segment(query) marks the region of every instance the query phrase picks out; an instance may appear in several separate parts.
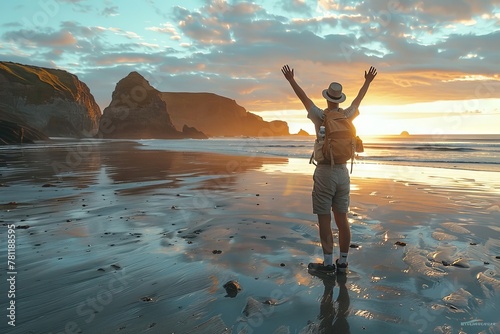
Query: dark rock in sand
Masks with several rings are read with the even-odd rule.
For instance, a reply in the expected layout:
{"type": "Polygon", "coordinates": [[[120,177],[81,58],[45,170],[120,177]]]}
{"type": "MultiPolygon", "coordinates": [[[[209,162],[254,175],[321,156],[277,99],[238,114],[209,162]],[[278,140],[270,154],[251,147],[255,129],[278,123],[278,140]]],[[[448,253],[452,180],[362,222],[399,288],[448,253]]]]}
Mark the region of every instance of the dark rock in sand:
{"type": "Polygon", "coordinates": [[[34,129],[48,136],[81,137],[93,136],[97,131],[101,113],[100,109],[86,84],[79,80],[77,76],[63,70],[39,67],[9,62],[0,61],[0,99],[2,103],[0,119],[13,122],[24,128],[34,129]]]}
{"type": "Polygon", "coordinates": [[[396,244],[394,245],[404,246],[402,247],[406,246],[406,243],[405,242],[398,241],[394,243],[396,244]]]}
{"type": "Polygon", "coordinates": [[[31,227],[28,225],[20,225],[16,226],[16,229],[28,229],[31,227]]]}
{"type": "Polygon", "coordinates": [[[224,284],[223,287],[226,291],[228,297],[235,298],[239,291],[241,291],[241,287],[239,283],[237,281],[231,280],[224,284]]]}

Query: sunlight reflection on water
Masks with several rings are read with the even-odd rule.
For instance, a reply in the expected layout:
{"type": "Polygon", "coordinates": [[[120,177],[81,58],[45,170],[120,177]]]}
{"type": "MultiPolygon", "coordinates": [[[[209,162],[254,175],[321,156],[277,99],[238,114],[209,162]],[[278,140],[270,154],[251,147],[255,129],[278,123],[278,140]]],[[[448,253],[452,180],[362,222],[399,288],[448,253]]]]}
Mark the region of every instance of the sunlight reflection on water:
{"type": "MultiPolygon", "coordinates": [[[[356,187],[355,183],[355,179],[360,178],[378,178],[407,181],[408,182],[425,183],[443,187],[454,188],[469,189],[477,191],[484,191],[496,193],[500,193],[500,181],[495,172],[465,170],[461,169],[436,168],[428,167],[381,164],[355,163],[353,167],[353,171],[351,175],[352,187],[356,187]]],[[[309,163],[308,159],[298,158],[289,158],[287,164],[282,163],[278,164],[265,164],[257,170],[267,173],[283,173],[298,174],[313,175],[315,166],[309,163]]],[[[350,168],[350,162],[347,167],[350,168]]]]}

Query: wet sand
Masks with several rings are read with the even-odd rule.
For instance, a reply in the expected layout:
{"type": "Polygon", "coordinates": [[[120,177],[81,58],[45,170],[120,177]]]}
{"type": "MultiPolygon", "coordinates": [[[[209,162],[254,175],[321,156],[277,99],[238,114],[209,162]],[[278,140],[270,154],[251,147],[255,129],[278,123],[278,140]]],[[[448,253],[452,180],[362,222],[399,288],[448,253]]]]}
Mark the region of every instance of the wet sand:
{"type": "Polygon", "coordinates": [[[331,278],[317,277],[307,273],[307,263],[321,259],[316,220],[311,211],[312,168],[305,159],[302,165],[287,159],[144,150],[132,142],[58,142],[48,145],[26,146],[0,151],[0,222],[1,226],[0,275],[3,296],[7,295],[7,242],[9,225],[16,225],[15,328],[8,325],[7,300],[2,296],[0,332],[17,333],[381,333],[500,333],[498,314],[500,286],[500,227],[499,187],[481,180],[457,177],[452,172],[415,170],[409,173],[391,167],[355,166],[352,178],[351,213],[352,243],[348,275],[331,278]],[[242,288],[232,298],[222,286],[230,280],[236,280],[242,288]]]}

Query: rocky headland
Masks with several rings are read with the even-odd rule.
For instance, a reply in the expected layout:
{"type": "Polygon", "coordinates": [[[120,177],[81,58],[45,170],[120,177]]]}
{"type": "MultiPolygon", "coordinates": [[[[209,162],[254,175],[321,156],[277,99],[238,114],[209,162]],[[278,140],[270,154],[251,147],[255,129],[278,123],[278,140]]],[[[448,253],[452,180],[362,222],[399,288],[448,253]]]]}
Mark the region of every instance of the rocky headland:
{"type": "Polygon", "coordinates": [[[252,113],[248,112],[234,100],[211,93],[162,92],[161,97],[164,102],[165,101],[174,126],[179,128],[185,125],[192,126],[206,134],[210,137],[219,136],[250,136],[255,137],[278,136],[290,135],[288,125],[285,121],[265,121],[259,116],[252,113]]]}
{"type": "Polygon", "coordinates": [[[267,122],[260,117],[247,111],[233,100],[211,93],[160,92],[155,88],[138,72],[131,72],[129,75],[119,81],[112,95],[112,100],[109,106],[104,109],[100,124],[99,136],[106,138],[157,138],[161,139],[178,138],[203,138],[225,136],[253,136],[257,137],[290,135],[287,123],[282,121],[267,122]]]}
{"type": "Polygon", "coordinates": [[[118,82],[112,94],[112,100],[102,113],[88,87],[74,75],[63,70],[39,67],[1,61],[0,66],[0,121],[3,121],[0,136],[0,143],[28,143],[31,137],[34,141],[54,137],[82,138],[87,137],[132,139],[145,138],[166,139],[189,138],[205,139],[209,137],[232,136],[242,136],[261,137],[290,135],[287,122],[281,121],[265,121],[259,116],[247,111],[234,100],[213,93],[161,92],[155,88],[138,72],[132,72],[118,82]]]}
{"type": "Polygon", "coordinates": [[[20,127],[32,129],[50,137],[87,137],[97,133],[101,111],[89,89],[86,84],[79,80],[77,76],[62,70],[25,65],[10,62],[0,61],[0,120],[16,123],[20,127]]]}

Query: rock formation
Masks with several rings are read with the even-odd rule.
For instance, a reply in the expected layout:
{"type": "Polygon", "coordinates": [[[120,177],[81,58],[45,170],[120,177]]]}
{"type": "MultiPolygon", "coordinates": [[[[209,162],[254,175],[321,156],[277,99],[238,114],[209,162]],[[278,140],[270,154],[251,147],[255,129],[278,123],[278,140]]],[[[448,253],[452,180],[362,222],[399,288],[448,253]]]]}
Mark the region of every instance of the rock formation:
{"type": "Polygon", "coordinates": [[[39,131],[30,127],[26,126],[22,126],[16,123],[3,120],[0,120],[0,145],[15,144],[31,144],[38,140],[48,140],[49,138],[39,131]]]}
{"type": "Polygon", "coordinates": [[[90,92],[89,88],[74,75],[62,70],[39,67],[1,61],[0,66],[0,119],[16,123],[22,127],[35,129],[48,136],[87,137],[93,135],[97,132],[101,111],[90,92]]]}
{"type": "Polygon", "coordinates": [[[185,136],[185,137],[189,138],[198,139],[208,139],[208,137],[202,132],[197,130],[196,128],[187,126],[188,125],[184,125],[182,131],[185,136]]]}
{"type": "Polygon", "coordinates": [[[191,126],[201,131],[210,137],[217,136],[255,136],[259,137],[270,136],[278,136],[289,135],[289,131],[288,124],[283,121],[264,121],[261,117],[247,111],[233,100],[225,97],[210,93],[186,93],[164,92],[160,95],[166,103],[172,122],[176,128],[181,128],[185,125],[191,126]]]}
{"type": "Polygon", "coordinates": [[[295,135],[300,136],[310,136],[310,134],[306,131],[302,129],[300,129],[298,133],[295,135]]]}
{"type": "Polygon", "coordinates": [[[248,112],[233,100],[210,93],[163,93],[152,87],[146,79],[136,72],[131,72],[128,76],[119,81],[112,96],[112,101],[108,107],[104,109],[100,124],[99,136],[106,138],[156,138],[160,139],[177,138],[204,138],[218,136],[274,136],[289,135],[287,122],[279,121],[267,122],[257,115],[248,112]]]}
{"type": "Polygon", "coordinates": [[[159,139],[186,138],[193,136],[197,138],[206,138],[206,136],[195,129],[187,127],[183,129],[183,132],[177,130],[173,124],[167,111],[167,106],[160,96],[160,92],[151,86],[147,80],[137,72],[131,72],[128,76],[120,80],[117,84],[112,96],[112,100],[109,106],[104,109],[100,123],[98,136],[105,138],[128,138],[132,139],[141,138],[155,138],[159,139]]]}
{"type": "Polygon", "coordinates": [[[264,121],[261,117],[247,111],[233,100],[212,93],[162,93],[155,89],[138,72],[133,72],[118,82],[112,96],[112,101],[102,114],[87,86],[74,75],[62,70],[38,67],[8,62],[0,62],[0,120],[14,123],[8,123],[9,139],[3,142],[10,142],[21,128],[34,132],[41,131],[35,137],[51,136],[56,137],[88,137],[96,135],[101,138],[156,138],[160,139],[177,138],[206,138],[210,136],[250,136],[254,137],[290,135],[287,123],[282,121],[264,121]]]}

